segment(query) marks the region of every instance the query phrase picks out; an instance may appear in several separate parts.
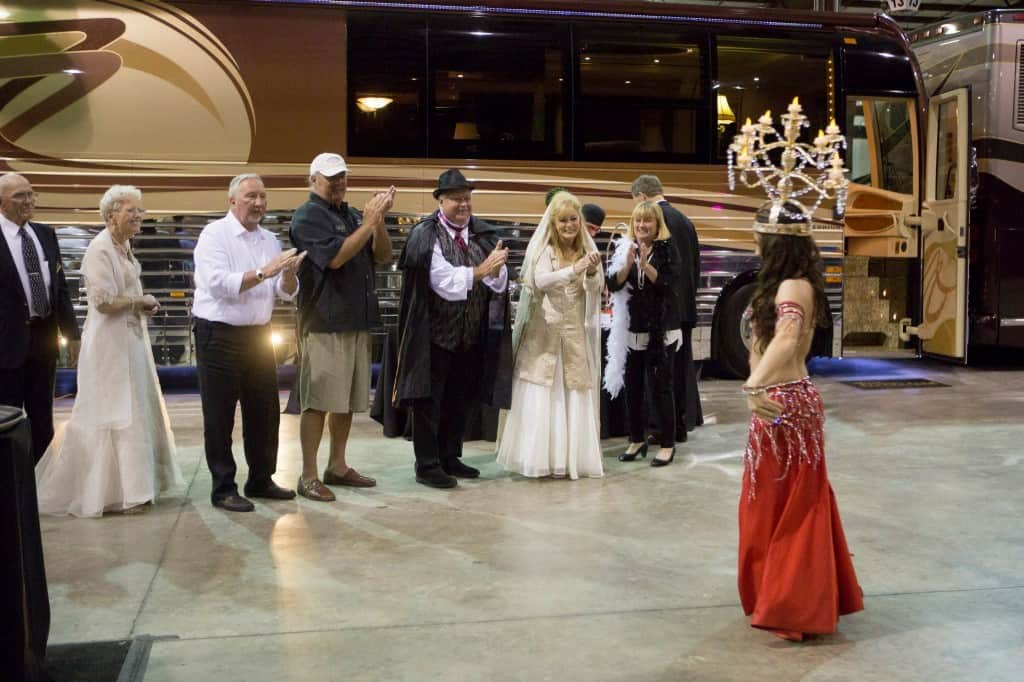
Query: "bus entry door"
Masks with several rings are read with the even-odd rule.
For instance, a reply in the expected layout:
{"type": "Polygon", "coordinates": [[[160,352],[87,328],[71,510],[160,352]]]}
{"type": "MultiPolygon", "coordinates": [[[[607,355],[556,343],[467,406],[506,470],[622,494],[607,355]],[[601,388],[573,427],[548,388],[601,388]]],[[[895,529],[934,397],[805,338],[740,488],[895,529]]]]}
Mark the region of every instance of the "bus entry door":
{"type": "Polygon", "coordinates": [[[931,98],[929,104],[925,194],[923,212],[932,214],[922,222],[921,245],[921,322],[914,331],[921,340],[923,353],[961,361],[965,359],[966,346],[968,210],[969,108],[969,94],[966,87],[931,98]]]}

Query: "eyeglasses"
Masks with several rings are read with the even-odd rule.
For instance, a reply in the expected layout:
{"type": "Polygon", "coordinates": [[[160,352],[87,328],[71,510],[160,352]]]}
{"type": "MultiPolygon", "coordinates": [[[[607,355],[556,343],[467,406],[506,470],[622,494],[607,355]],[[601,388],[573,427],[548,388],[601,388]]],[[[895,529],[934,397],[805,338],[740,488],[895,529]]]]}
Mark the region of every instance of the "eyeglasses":
{"type": "Polygon", "coordinates": [[[122,209],[125,213],[137,216],[146,216],[146,210],[139,208],[125,208],[122,209]]]}
{"type": "Polygon", "coordinates": [[[11,198],[16,201],[30,201],[35,199],[38,195],[33,191],[21,191],[11,195],[11,198]]]}
{"type": "Polygon", "coordinates": [[[442,195],[444,199],[453,203],[459,204],[464,203],[471,203],[471,195],[467,195],[455,196],[445,194],[447,195],[442,195]]]}

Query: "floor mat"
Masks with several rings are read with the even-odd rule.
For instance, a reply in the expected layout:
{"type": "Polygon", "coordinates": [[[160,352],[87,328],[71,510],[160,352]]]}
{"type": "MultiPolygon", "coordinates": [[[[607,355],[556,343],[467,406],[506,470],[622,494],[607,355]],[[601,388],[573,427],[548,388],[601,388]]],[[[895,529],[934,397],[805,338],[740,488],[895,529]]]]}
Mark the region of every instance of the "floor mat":
{"type": "Polygon", "coordinates": [[[144,677],[153,638],[142,634],[133,640],[122,640],[51,645],[47,647],[44,669],[53,682],[140,682],[144,677]]]}
{"type": "Polygon", "coordinates": [[[865,390],[896,389],[928,388],[939,387],[950,387],[950,385],[919,377],[906,377],[904,378],[869,380],[853,380],[841,381],[840,383],[852,386],[865,390]]]}

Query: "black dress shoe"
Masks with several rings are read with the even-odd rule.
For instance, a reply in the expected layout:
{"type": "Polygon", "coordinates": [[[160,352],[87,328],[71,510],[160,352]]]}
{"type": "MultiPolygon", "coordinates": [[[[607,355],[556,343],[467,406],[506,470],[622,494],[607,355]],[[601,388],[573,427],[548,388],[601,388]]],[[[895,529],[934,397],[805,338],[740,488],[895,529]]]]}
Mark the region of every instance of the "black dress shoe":
{"type": "Polygon", "coordinates": [[[244,489],[245,495],[249,497],[261,498],[279,500],[289,500],[295,498],[295,491],[281,487],[272,481],[262,485],[246,485],[244,489]]]}
{"type": "Polygon", "coordinates": [[[450,476],[443,470],[439,467],[435,466],[416,473],[416,481],[424,485],[437,488],[453,488],[457,486],[457,481],[454,477],[450,476]]]}
{"type": "Polygon", "coordinates": [[[625,452],[618,457],[619,461],[627,462],[634,461],[639,457],[647,458],[648,445],[646,442],[634,453],[625,452]]]}
{"type": "Polygon", "coordinates": [[[213,506],[222,508],[227,511],[236,512],[251,512],[255,508],[252,502],[244,497],[235,493],[222,498],[212,500],[213,506]]]}
{"type": "Polygon", "coordinates": [[[669,459],[660,459],[656,456],[652,458],[650,465],[653,467],[662,467],[671,464],[674,460],[676,450],[675,445],[673,445],[669,459]]]}
{"type": "Polygon", "coordinates": [[[459,458],[455,458],[446,462],[441,465],[444,472],[448,475],[463,478],[478,478],[480,474],[479,470],[465,464],[459,458]]]}

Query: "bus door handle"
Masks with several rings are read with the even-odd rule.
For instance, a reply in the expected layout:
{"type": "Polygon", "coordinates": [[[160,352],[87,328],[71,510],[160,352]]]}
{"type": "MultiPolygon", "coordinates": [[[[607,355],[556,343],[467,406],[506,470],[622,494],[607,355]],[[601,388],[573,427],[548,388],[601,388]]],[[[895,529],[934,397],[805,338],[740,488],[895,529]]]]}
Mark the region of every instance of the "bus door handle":
{"type": "Polygon", "coordinates": [[[904,225],[909,228],[921,230],[929,232],[940,229],[937,224],[939,220],[933,212],[929,211],[925,211],[919,215],[907,215],[904,219],[904,225]]]}

